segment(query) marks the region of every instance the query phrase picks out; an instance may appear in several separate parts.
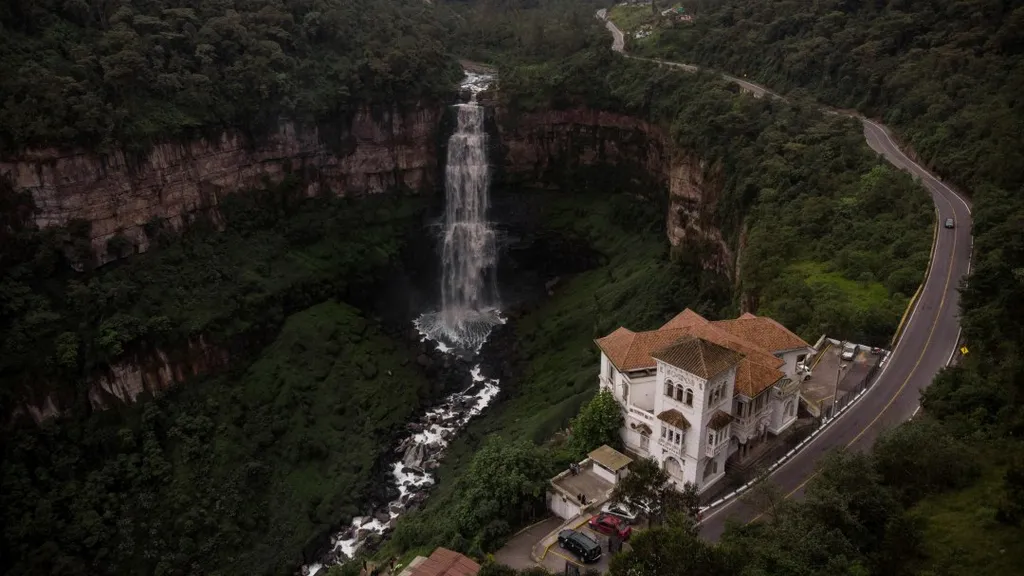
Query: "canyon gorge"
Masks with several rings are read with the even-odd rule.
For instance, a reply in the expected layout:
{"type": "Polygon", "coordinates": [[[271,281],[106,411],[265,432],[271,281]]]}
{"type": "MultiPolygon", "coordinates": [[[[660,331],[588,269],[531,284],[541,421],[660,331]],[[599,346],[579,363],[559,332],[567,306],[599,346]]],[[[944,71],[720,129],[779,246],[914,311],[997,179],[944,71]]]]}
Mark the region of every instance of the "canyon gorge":
{"type": "MultiPolygon", "coordinates": [[[[155,223],[180,232],[199,217],[220,227],[220,204],[227,195],[278,183],[288,176],[298,180],[300,194],[354,197],[376,194],[404,193],[437,198],[441,197],[447,136],[454,128],[454,118],[448,106],[417,104],[400,109],[360,110],[339,127],[281,122],[272,133],[255,137],[227,131],[214,138],[156,144],[141,154],[120,150],[104,154],[78,150],[36,149],[0,159],[0,175],[9,178],[14,190],[31,194],[34,224],[43,229],[77,222],[87,224],[94,266],[149,250],[151,242],[146,228],[155,223]],[[113,249],[111,238],[126,239],[132,249],[113,249]]],[[[660,127],[627,115],[587,109],[549,110],[516,113],[503,104],[498,93],[483,94],[495,193],[522,188],[554,189],[585,178],[615,178],[621,186],[665,207],[666,240],[675,250],[699,252],[702,266],[729,277],[735,266],[733,251],[717,224],[716,209],[723,178],[720,168],[706,165],[699,151],[676,149],[660,127]]],[[[228,368],[231,346],[208,343],[200,334],[184,342],[137,347],[90,376],[87,397],[93,409],[105,409],[115,401],[132,402],[142,393],[156,394],[188,378],[228,368]]],[[[38,421],[62,413],[68,400],[48,392],[35,391],[18,410],[38,421]]]]}

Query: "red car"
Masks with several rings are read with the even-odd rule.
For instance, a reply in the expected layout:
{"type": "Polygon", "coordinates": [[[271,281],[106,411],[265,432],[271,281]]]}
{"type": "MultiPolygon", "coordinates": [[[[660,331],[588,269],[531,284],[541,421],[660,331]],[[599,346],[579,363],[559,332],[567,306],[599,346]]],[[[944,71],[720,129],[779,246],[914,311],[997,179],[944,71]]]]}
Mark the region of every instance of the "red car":
{"type": "Polygon", "coordinates": [[[628,540],[631,534],[632,529],[625,520],[611,514],[606,513],[602,513],[591,518],[588,523],[589,528],[595,531],[608,535],[615,535],[622,541],[628,540]]]}

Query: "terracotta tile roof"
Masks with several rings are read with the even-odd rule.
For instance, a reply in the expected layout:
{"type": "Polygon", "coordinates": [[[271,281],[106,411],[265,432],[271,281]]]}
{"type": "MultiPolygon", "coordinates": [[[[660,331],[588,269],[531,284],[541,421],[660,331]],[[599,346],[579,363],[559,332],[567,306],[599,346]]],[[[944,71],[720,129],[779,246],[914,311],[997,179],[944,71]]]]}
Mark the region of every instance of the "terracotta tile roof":
{"type": "Polygon", "coordinates": [[[674,427],[685,430],[690,428],[690,424],[683,415],[683,414],[674,409],[669,409],[658,414],[657,418],[674,427]]]}
{"type": "Polygon", "coordinates": [[[669,345],[687,335],[684,330],[663,330],[640,332],[636,333],[620,328],[608,336],[595,341],[619,371],[629,371],[655,367],[656,363],[651,356],[651,352],[669,345]]]}
{"type": "Polygon", "coordinates": [[[664,348],[659,349],[652,353],[652,357],[684,370],[701,378],[710,379],[739,363],[743,356],[739,353],[701,338],[690,336],[682,339],[664,348]]]}
{"type": "Polygon", "coordinates": [[[688,308],[678,314],[666,323],[660,328],[660,330],[686,328],[698,324],[708,324],[707,320],[695,312],[688,308]]]}
{"type": "Polygon", "coordinates": [[[735,393],[744,395],[751,398],[755,397],[766,389],[770,387],[784,377],[784,373],[775,368],[762,365],[745,358],[739,365],[737,372],[734,389],[735,393]]]}
{"type": "Polygon", "coordinates": [[[704,339],[742,354],[749,360],[767,366],[778,368],[783,366],[785,362],[781,359],[756,346],[744,341],[717,327],[712,322],[701,325],[695,325],[685,330],[690,335],[704,339]]]}
{"type": "Polygon", "coordinates": [[[733,418],[731,415],[721,410],[717,410],[710,420],[709,419],[708,427],[714,430],[720,430],[732,422],[733,418]]]}
{"type": "Polygon", "coordinates": [[[427,559],[412,570],[410,576],[475,576],[480,570],[480,565],[466,556],[445,548],[438,547],[427,559]]]}
{"type": "Polygon", "coordinates": [[[635,333],[622,327],[596,342],[618,369],[624,371],[654,368],[656,364],[652,353],[672,345],[687,337],[694,337],[741,354],[744,358],[739,363],[735,389],[736,393],[754,397],[785,376],[779,369],[785,364],[783,360],[773,355],[772,351],[786,350],[810,346],[806,342],[772,319],[745,313],[737,319],[711,322],[690,309],[686,309],[663,325],[659,330],[635,333]]]}
{"type": "Polygon", "coordinates": [[[740,339],[744,340],[768,352],[775,352],[800,348],[807,348],[811,346],[786,328],[771,318],[761,317],[746,314],[737,319],[712,322],[713,325],[740,339]]]}
{"type": "Polygon", "coordinates": [[[632,462],[632,459],[607,445],[603,445],[589,453],[588,457],[595,462],[615,472],[627,466],[632,462]]]}

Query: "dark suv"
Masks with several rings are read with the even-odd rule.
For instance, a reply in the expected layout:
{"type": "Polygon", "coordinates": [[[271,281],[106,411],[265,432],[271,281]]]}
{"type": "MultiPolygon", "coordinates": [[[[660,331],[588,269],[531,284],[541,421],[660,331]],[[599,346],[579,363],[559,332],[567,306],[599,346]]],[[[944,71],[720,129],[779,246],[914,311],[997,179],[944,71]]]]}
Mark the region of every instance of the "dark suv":
{"type": "Polygon", "coordinates": [[[602,556],[601,546],[594,540],[588,536],[576,530],[562,530],[558,536],[558,542],[560,546],[576,555],[582,562],[587,563],[596,562],[602,556]]]}

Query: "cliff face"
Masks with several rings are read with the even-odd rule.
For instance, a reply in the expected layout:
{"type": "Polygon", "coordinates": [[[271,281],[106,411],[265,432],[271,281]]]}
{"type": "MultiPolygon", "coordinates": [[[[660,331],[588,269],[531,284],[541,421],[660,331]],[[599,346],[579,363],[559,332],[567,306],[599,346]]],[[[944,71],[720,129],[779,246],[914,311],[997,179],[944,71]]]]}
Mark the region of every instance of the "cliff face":
{"type": "Polygon", "coordinates": [[[224,194],[270,182],[280,182],[287,173],[301,173],[308,196],[323,192],[341,195],[376,193],[399,188],[419,190],[433,186],[437,165],[437,130],[442,109],[436,106],[375,113],[368,109],[357,111],[347,126],[315,128],[282,122],[273,134],[253,144],[240,133],[225,132],[217,139],[155,145],[143,158],[134,159],[120,151],[108,154],[52,149],[29,150],[16,159],[0,160],[0,175],[10,175],[16,190],[30,191],[36,208],[35,221],[42,228],[63,225],[77,218],[91,223],[91,243],[99,264],[113,259],[106,250],[107,241],[119,233],[129,239],[140,253],[150,245],[142,227],[153,219],[162,219],[178,230],[200,213],[219,223],[218,203],[224,194]]]}
{"type": "Polygon", "coordinates": [[[582,167],[605,167],[603,185],[608,185],[607,179],[623,179],[622,185],[642,192],[653,198],[667,193],[666,227],[668,240],[675,252],[695,251],[702,265],[728,276],[733,273],[734,256],[715,221],[718,200],[722,187],[721,169],[716,166],[710,166],[695,152],[676,149],[661,128],[630,116],[600,111],[574,109],[513,115],[500,108],[496,112],[495,121],[500,137],[500,180],[507,185],[560,185],[567,178],[573,178],[582,167]]]}
{"type": "MultiPolygon", "coordinates": [[[[167,389],[194,376],[213,373],[228,367],[230,359],[228,350],[208,343],[203,336],[191,339],[182,346],[167,350],[156,347],[138,350],[121,358],[118,362],[92,374],[86,393],[89,406],[95,410],[104,410],[118,403],[134,403],[140,395],[155,396],[167,389]]],[[[26,415],[38,422],[60,415],[67,410],[70,398],[63,398],[52,391],[39,397],[27,399],[12,416],[26,415]]]]}
{"type": "MultiPolygon", "coordinates": [[[[76,218],[91,222],[93,248],[99,262],[109,261],[106,242],[118,233],[128,237],[141,252],[150,245],[143,226],[156,217],[179,229],[201,213],[218,222],[220,198],[237,190],[280,181],[287,173],[300,174],[307,194],[329,193],[341,195],[379,193],[395,189],[432,190],[439,175],[440,133],[445,130],[442,107],[423,107],[402,113],[394,111],[375,115],[363,110],[344,128],[303,128],[287,122],[256,146],[239,134],[225,133],[218,139],[158,145],[139,161],[131,163],[123,152],[106,155],[50,149],[32,151],[15,160],[0,161],[0,174],[10,174],[16,189],[31,191],[36,207],[35,220],[40,227],[62,225],[76,218]]],[[[513,115],[495,106],[491,122],[495,183],[508,186],[563,186],[580,178],[598,178],[603,189],[611,182],[666,204],[666,236],[675,251],[694,254],[705,267],[731,276],[735,259],[714,220],[722,181],[720,168],[707,165],[697,153],[676,149],[661,128],[628,116],[589,110],[552,111],[513,115]]],[[[119,402],[133,403],[140,395],[154,395],[193,376],[226,369],[232,354],[197,337],[174,348],[138,350],[91,376],[86,396],[92,409],[105,409],[119,402]]],[[[27,400],[19,411],[41,421],[64,412],[69,401],[50,394],[27,400]]]]}

